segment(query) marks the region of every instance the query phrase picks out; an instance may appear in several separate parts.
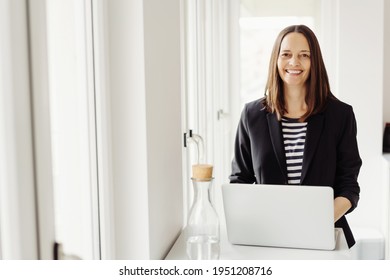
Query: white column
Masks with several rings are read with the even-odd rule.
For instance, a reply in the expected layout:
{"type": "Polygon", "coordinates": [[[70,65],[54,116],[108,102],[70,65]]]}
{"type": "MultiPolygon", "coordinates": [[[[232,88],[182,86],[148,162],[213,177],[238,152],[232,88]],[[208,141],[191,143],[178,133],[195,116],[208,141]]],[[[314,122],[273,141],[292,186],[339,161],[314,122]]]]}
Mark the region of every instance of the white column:
{"type": "Polygon", "coordinates": [[[182,227],[182,141],[181,118],[180,51],[180,0],[159,1],[155,0],[139,1],[123,1],[107,1],[108,13],[109,84],[110,114],[112,153],[113,200],[115,220],[116,259],[162,259],[168,251],[182,227]]]}
{"type": "Polygon", "coordinates": [[[145,89],[143,26],[143,8],[142,1],[125,1],[107,1],[108,12],[109,70],[110,87],[109,91],[111,110],[112,166],[114,200],[116,253],[116,259],[149,259],[149,229],[147,151],[145,89]]]}
{"type": "Polygon", "coordinates": [[[1,0],[0,5],[0,129],[0,237],[1,258],[6,259],[38,259],[36,218],[32,138],[29,68],[26,1],[20,0],[1,0]]]}
{"type": "Polygon", "coordinates": [[[149,209],[150,259],[158,259],[164,257],[182,227],[183,203],[182,188],[182,168],[183,136],[181,117],[181,77],[180,20],[180,0],[170,0],[166,1],[154,0],[144,0],[144,42],[145,90],[147,147],[148,197],[149,209]]]}
{"type": "Polygon", "coordinates": [[[54,199],[53,192],[52,159],[50,119],[49,92],[49,83],[47,53],[47,31],[46,8],[46,0],[29,0],[28,5],[29,20],[31,67],[31,72],[33,99],[32,97],[33,109],[34,133],[34,151],[35,177],[37,197],[37,204],[39,241],[39,259],[53,259],[53,248],[55,241],[54,199]]]}

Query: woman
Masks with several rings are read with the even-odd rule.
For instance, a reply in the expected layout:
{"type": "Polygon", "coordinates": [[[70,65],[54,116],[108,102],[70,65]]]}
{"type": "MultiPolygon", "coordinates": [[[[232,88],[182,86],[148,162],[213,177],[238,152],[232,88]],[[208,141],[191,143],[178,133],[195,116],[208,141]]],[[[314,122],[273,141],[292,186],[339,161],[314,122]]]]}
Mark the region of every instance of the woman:
{"type": "Polygon", "coordinates": [[[319,44],[314,33],[304,25],[288,26],[281,31],[276,40],[271,56],[265,97],[247,104],[243,110],[237,131],[230,183],[282,184],[332,186],[334,190],[334,212],[335,226],[343,229],[349,247],[353,247],[355,240],[344,215],[356,208],[359,198],[360,189],[357,179],[362,162],[359,155],[356,137],[357,131],[355,118],[352,107],[340,101],[331,93],[328,79],[319,44]]]}

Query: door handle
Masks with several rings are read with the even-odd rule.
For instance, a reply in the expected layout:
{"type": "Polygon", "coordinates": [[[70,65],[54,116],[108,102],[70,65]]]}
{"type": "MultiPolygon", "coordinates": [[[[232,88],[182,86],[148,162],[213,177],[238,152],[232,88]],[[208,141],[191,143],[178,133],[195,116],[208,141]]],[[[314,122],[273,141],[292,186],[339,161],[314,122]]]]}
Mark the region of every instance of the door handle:
{"type": "Polygon", "coordinates": [[[54,256],[54,260],[81,260],[83,259],[78,256],[73,254],[66,254],[63,249],[63,244],[61,243],[55,242],[54,244],[54,248],[53,252],[54,256]]]}
{"type": "Polygon", "coordinates": [[[220,120],[228,116],[229,116],[229,114],[223,111],[225,110],[221,109],[217,111],[217,120],[220,120]]]}

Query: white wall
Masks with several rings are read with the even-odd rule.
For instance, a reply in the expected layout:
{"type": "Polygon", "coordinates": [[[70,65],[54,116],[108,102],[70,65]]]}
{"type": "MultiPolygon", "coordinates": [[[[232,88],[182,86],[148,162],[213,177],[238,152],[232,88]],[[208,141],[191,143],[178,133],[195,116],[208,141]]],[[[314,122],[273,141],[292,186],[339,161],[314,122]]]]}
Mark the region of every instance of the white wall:
{"type": "Polygon", "coordinates": [[[352,105],[356,116],[358,127],[358,142],[363,164],[359,178],[361,189],[361,197],[358,208],[347,217],[353,226],[368,226],[380,229],[383,216],[382,193],[382,125],[383,119],[382,108],[384,75],[383,74],[383,61],[384,57],[383,46],[384,19],[383,10],[384,0],[363,0],[359,1],[349,0],[338,1],[339,39],[339,63],[338,90],[337,94],[340,99],[352,105]]]}
{"type": "Polygon", "coordinates": [[[182,163],[180,81],[180,0],[160,1],[156,0],[138,1],[106,1],[108,9],[109,59],[110,78],[109,95],[111,106],[111,127],[114,195],[116,259],[158,259],[164,257],[182,227],[182,163]]]}

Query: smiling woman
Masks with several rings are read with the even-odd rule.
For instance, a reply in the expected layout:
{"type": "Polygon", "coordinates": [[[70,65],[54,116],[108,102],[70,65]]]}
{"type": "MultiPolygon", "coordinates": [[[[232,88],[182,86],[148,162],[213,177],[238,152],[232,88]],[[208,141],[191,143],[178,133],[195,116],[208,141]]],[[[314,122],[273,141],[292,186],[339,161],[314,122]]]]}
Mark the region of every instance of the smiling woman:
{"type": "MultiPolygon", "coordinates": [[[[390,80],[383,78],[389,76],[390,57],[388,51],[390,44],[390,34],[389,23],[390,5],[387,1],[375,0],[361,0],[358,5],[352,0],[336,1],[338,0],[308,1],[297,2],[253,0],[240,0],[241,6],[240,30],[241,34],[241,72],[240,79],[241,89],[239,97],[231,96],[236,100],[235,104],[239,104],[242,109],[245,103],[252,101],[263,95],[266,82],[266,74],[271,50],[265,47],[269,45],[271,47],[278,31],[286,26],[294,24],[304,24],[312,29],[316,34],[321,45],[323,57],[328,71],[330,85],[334,95],[353,105],[357,121],[359,146],[364,163],[359,176],[359,180],[362,186],[362,196],[358,210],[350,214],[348,218],[352,226],[372,227],[382,231],[388,240],[390,237],[388,211],[388,199],[383,203],[383,197],[388,197],[388,185],[384,185],[382,181],[382,158],[381,145],[383,137],[383,128],[384,122],[390,122],[390,101],[388,92],[390,91],[390,80]],[[356,58],[365,56],[362,54],[371,54],[365,60],[365,67],[354,67],[357,62],[356,58]],[[275,28],[279,30],[272,33],[275,28]]],[[[237,110],[232,118],[233,126],[238,123],[241,111],[237,110]]]]}
{"type": "Polygon", "coordinates": [[[352,107],[336,99],[330,90],[328,79],[319,44],[314,33],[305,25],[293,25],[283,29],[276,38],[271,57],[267,84],[265,90],[266,96],[245,105],[238,126],[230,179],[232,183],[283,184],[291,184],[313,186],[332,186],[334,193],[334,208],[335,226],[343,229],[349,247],[353,246],[355,242],[351,231],[344,215],[356,208],[359,198],[360,189],[357,179],[362,162],[359,155],[356,136],[356,122],[352,107]]]}

